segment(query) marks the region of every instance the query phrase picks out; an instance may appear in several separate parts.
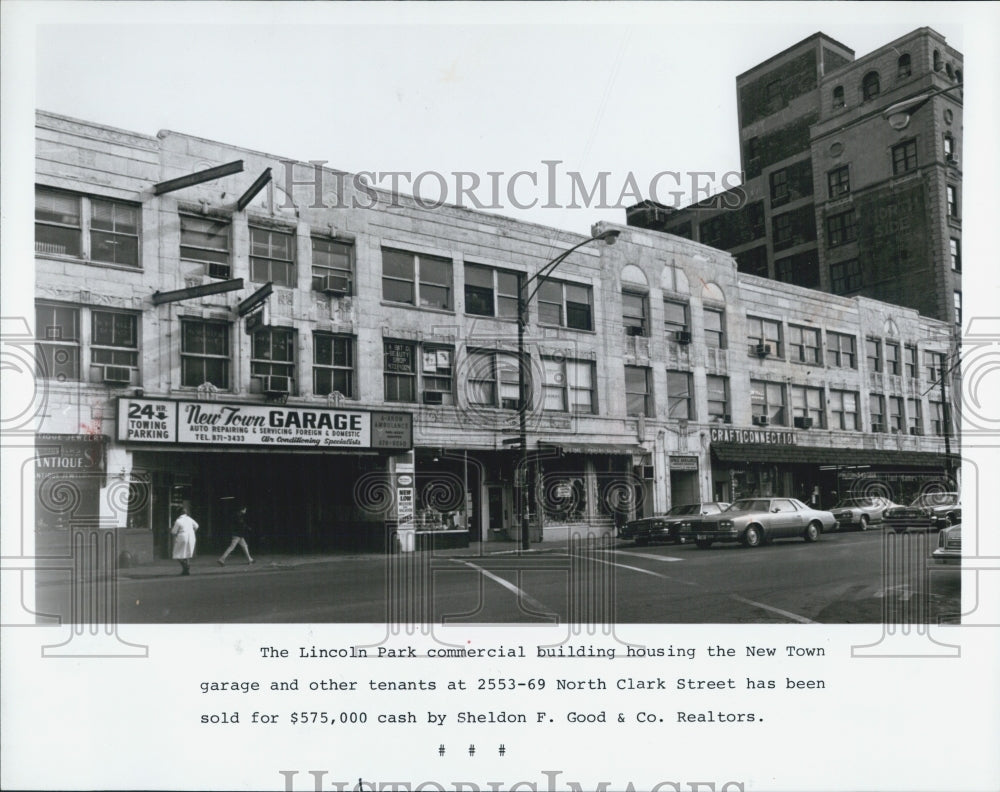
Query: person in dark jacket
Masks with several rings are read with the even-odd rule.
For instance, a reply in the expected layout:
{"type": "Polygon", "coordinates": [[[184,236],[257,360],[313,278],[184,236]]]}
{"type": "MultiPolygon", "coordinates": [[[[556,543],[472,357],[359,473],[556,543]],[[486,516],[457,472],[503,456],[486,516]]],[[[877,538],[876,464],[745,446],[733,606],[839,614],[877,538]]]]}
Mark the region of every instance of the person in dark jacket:
{"type": "Polygon", "coordinates": [[[254,564],[255,562],[250,553],[247,541],[251,533],[251,529],[247,521],[247,510],[246,506],[241,506],[237,511],[232,525],[230,545],[217,562],[220,566],[224,566],[227,558],[236,547],[240,546],[247,558],[248,564],[254,564]]]}

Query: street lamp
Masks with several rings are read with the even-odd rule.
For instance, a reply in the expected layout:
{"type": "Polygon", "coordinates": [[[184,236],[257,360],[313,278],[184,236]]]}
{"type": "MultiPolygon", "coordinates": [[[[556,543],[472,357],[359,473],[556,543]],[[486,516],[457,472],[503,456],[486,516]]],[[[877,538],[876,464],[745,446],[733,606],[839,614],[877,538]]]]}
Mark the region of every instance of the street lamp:
{"type": "Polygon", "coordinates": [[[936,96],[955,90],[961,90],[965,85],[959,84],[901,101],[883,110],[883,116],[892,128],[897,131],[905,129],[908,125],[913,114],[921,107],[936,96]]]}
{"type": "Polygon", "coordinates": [[[588,244],[599,240],[613,245],[620,233],[617,229],[600,231],[597,224],[591,228],[591,237],[571,247],[546,263],[530,278],[523,280],[520,285],[518,297],[518,339],[519,431],[521,487],[519,501],[521,548],[526,551],[530,547],[528,505],[528,468],[527,423],[529,366],[525,356],[524,339],[528,318],[528,306],[542,284],[548,277],[571,253],[588,244]],[[529,292],[527,291],[533,282],[535,287],[529,292]]]}

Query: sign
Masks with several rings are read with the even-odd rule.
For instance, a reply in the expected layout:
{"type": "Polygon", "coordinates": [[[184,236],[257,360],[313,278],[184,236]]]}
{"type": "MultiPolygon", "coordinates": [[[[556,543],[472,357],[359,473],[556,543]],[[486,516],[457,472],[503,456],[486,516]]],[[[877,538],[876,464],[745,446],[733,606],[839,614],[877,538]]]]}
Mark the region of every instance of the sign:
{"type": "Polygon", "coordinates": [[[669,456],[669,467],[673,470],[698,470],[698,458],[695,456],[669,456]]]}
{"type": "Polygon", "coordinates": [[[795,433],[791,431],[752,429],[729,429],[711,428],[710,433],[710,442],[716,442],[746,444],[791,445],[797,445],[797,438],[795,433]]]}
{"type": "Polygon", "coordinates": [[[414,365],[413,358],[414,348],[412,344],[397,342],[385,342],[384,349],[384,370],[387,372],[410,373],[414,373],[414,365]]]}
{"type": "Polygon", "coordinates": [[[285,448],[373,448],[408,449],[412,447],[412,415],[399,413],[374,413],[363,410],[338,409],[298,406],[121,398],[118,403],[118,439],[125,442],[285,448]]]}

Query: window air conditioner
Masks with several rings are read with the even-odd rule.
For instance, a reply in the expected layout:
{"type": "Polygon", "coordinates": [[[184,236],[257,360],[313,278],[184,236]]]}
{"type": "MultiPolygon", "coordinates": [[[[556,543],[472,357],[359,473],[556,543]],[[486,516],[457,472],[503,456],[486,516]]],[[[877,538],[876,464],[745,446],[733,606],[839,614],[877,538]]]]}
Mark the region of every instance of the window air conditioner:
{"type": "Polygon", "coordinates": [[[322,278],[320,284],[320,290],[326,294],[336,296],[343,296],[348,294],[350,285],[348,277],[341,275],[327,275],[322,278]]]}
{"type": "Polygon", "coordinates": [[[771,354],[771,347],[769,344],[765,344],[761,343],[754,346],[754,354],[760,357],[765,357],[771,354]]]}
{"type": "Polygon", "coordinates": [[[768,425],[768,415],[755,415],[752,418],[753,425],[764,426],[768,425]]]}
{"type": "Polygon", "coordinates": [[[923,433],[921,429],[914,427],[909,429],[909,434],[912,435],[917,436],[921,436],[923,433]]]}
{"type": "Polygon", "coordinates": [[[872,423],[872,433],[881,433],[885,431],[884,425],[880,423],[872,423]]]}
{"type": "Polygon", "coordinates": [[[726,424],[731,424],[732,422],[732,416],[729,414],[724,414],[722,417],[722,422],[726,424]]]}
{"type": "Polygon", "coordinates": [[[692,338],[690,332],[685,330],[680,331],[675,331],[674,338],[677,343],[686,345],[691,343],[692,338]]]}
{"type": "Polygon", "coordinates": [[[627,326],[626,329],[626,334],[629,336],[645,336],[645,332],[643,327],[639,326],[627,326]]]}
{"type": "Polygon", "coordinates": [[[813,424],[813,419],[808,417],[800,416],[796,416],[793,421],[795,428],[808,429],[812,428],[813,424]]]}
{"type": "Polygon", "coordinates": [[[102,379],[104,383],[118,385],[129,385],[131,378],[131,368],[123,366],[103,365],[102,379]]]}
{"type": "Polygon", "coordinates": [[[443,402],[443,393],[439,391],[423,391],[423,403],[431,405],[441,405],[443,402]]]}
{"type": "Polygon", "coordinates": [[[279,375],[267,375],[262,378],[262,385],[264,393],[270,395],[286,395],[290,393],[290,377],[279,375]]]}

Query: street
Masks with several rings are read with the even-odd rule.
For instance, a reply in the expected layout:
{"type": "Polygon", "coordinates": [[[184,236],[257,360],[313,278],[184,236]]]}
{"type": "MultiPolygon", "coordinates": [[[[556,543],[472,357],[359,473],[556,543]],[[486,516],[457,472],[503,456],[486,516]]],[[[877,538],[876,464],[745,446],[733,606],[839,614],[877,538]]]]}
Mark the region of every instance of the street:
{"type": "MultiPolygon", "coordinates": [[[[691,544],[638,547],[620,540],[532,546],[527,553],[476,548],[385,556],[371,555],[259,557],[253,568],[234,558],[222,569],[213,557],[196,557],[191,577],[181,577],[176,562],[161,561],[149,566],[119,570],[116,581],[97,583],[112,592],[115,584],[118,623],[462,623],[880,623],[954,623],[960,610],[959,570],[931,565],[928,555],[937,542],[936,534],[897,535],[877,530],[861,533],[826,533],[815,545],[790,539],[752,549],[723,544],[701,551],[691,544]]],[[[66,618],[69,613],[89,613],[87,602],[74,604],[68,574],[37,585],[37,612],[66,618]]]]}

